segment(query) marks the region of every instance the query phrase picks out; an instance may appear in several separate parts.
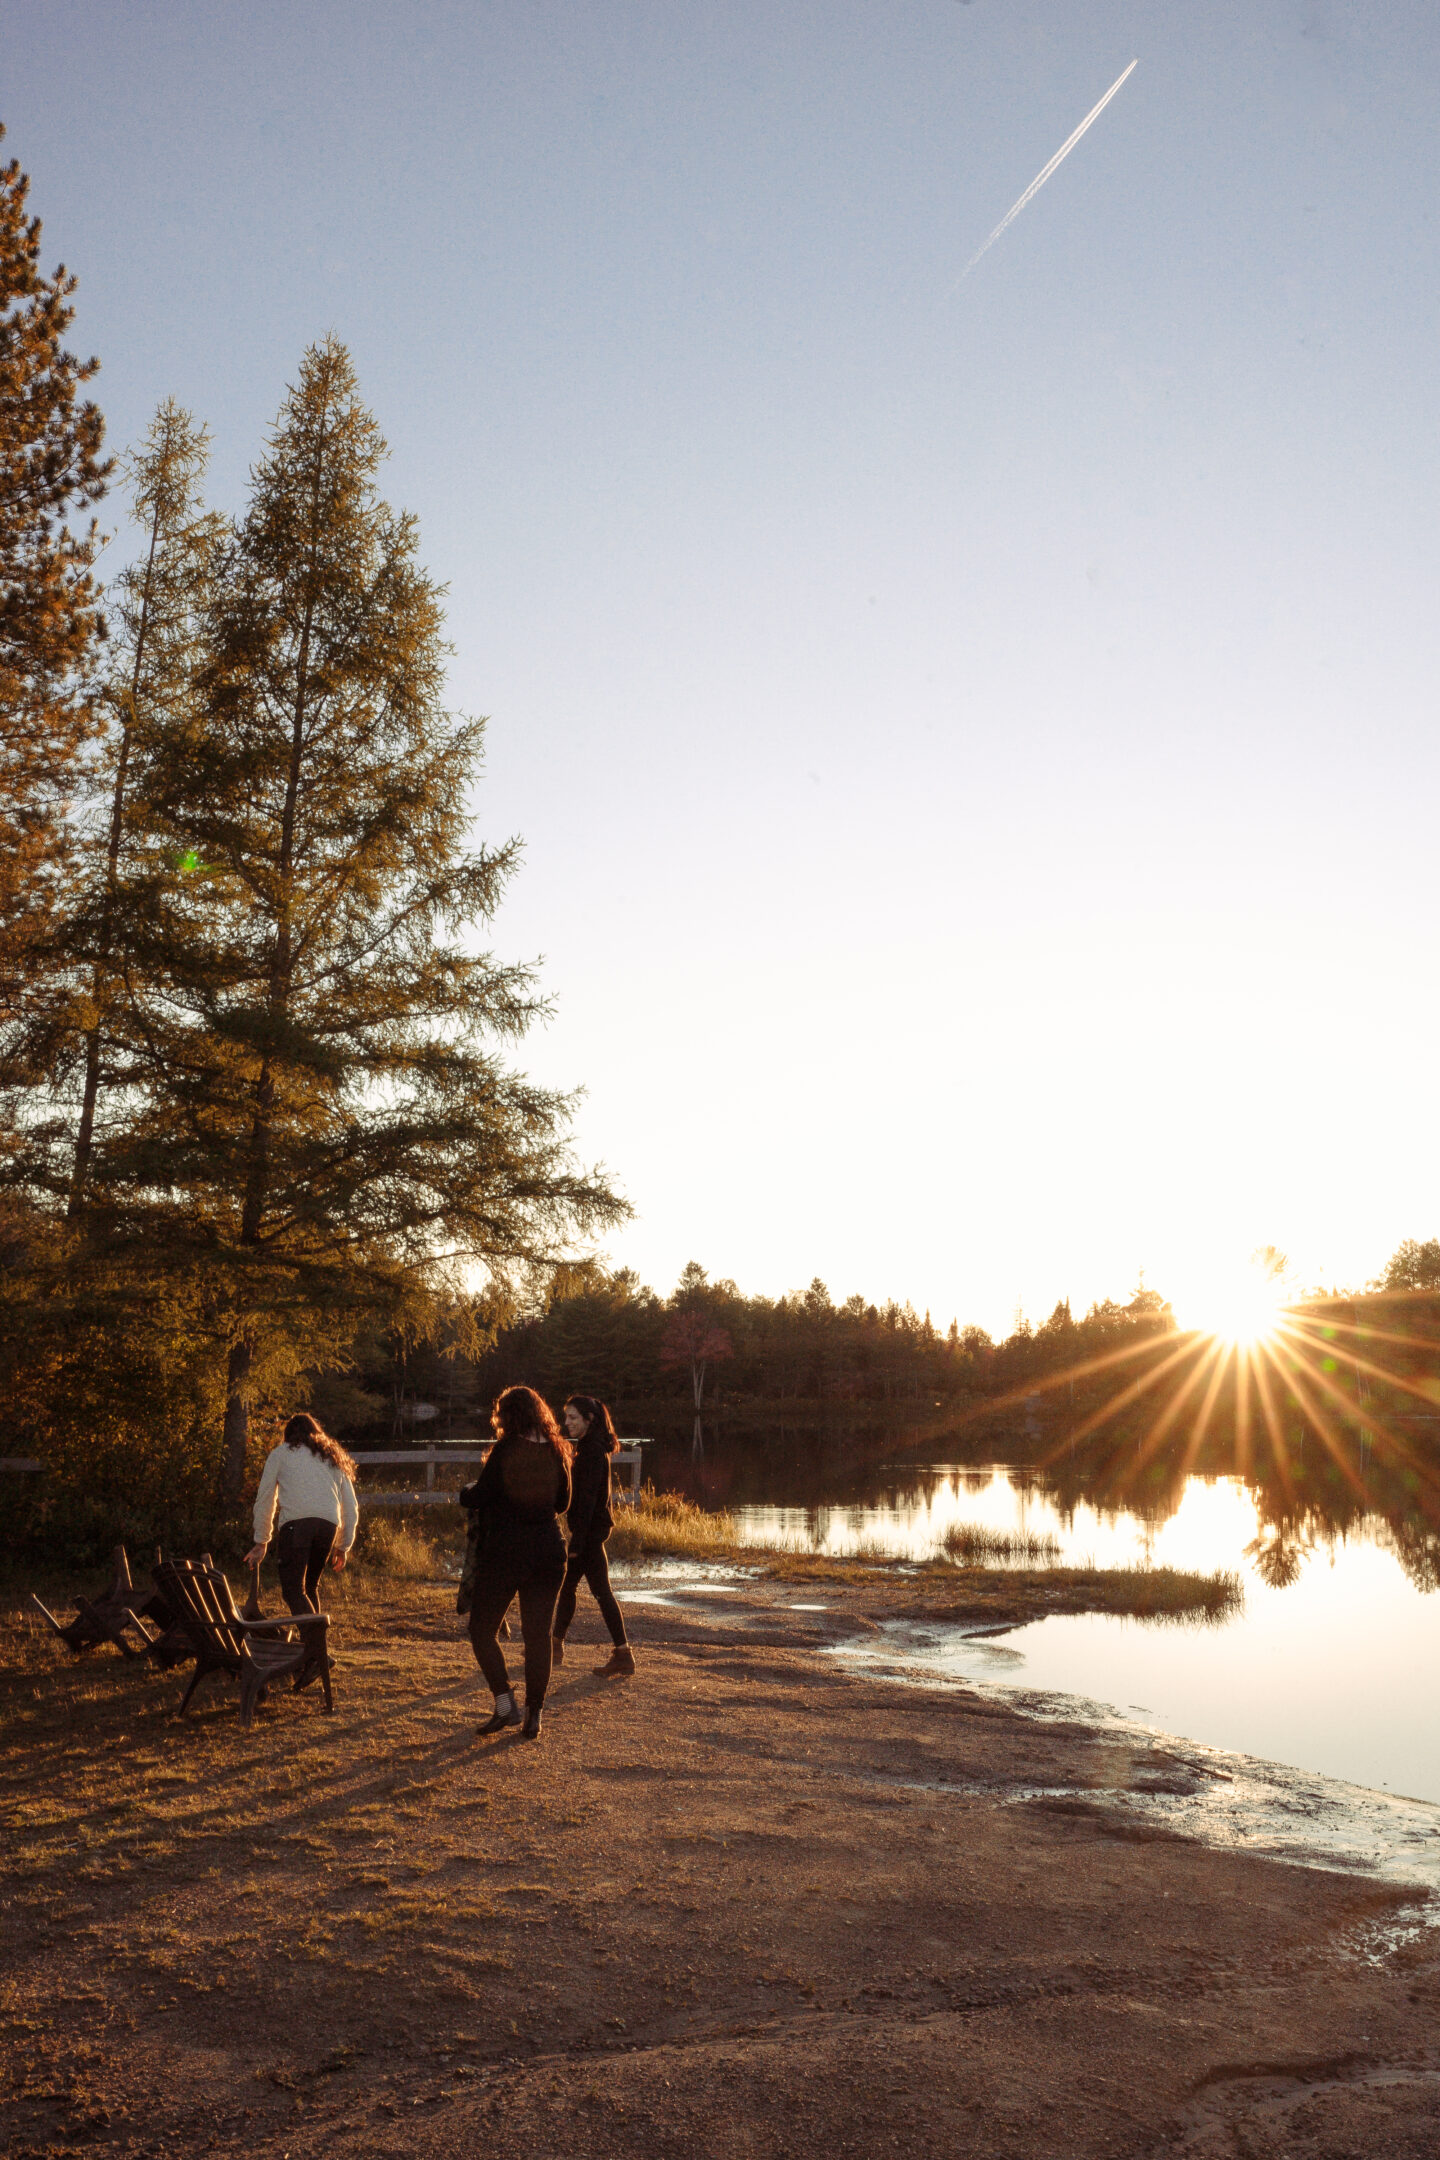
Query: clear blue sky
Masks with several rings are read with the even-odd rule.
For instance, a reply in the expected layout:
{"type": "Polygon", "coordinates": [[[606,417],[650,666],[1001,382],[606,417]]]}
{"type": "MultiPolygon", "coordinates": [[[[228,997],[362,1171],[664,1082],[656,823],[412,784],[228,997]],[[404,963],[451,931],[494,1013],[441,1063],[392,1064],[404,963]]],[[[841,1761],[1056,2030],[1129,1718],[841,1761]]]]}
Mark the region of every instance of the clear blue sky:
{"type": "Polygon", "coordinates": [[[1363,1279],[1402,1236],[1440,1231],[1436,1128],[1437,403],[1440,15],[1419,0],[1134,5],[1030,0],[673,4],[14,5],[0,7],[0,109],[57,256],[82,277],[77,341],[103,358],[100,393],[118,447],[173,393],[212,425],[216,500],[231,507],[304,344],[331,329],[347,341],[393,450],[386,491],[420,515],[425,560],[451,587],[454,703],[492,717],[479,829],[527,838],[527,865],[494,930],[498,950],[543,955],[558,1014],[525,1059],[546,1078],[587,1084],[580,1146],[611,1166],[639,1213],[610,1251],[665,1289],[688,1257],[772,1293],[811,1277],[992,1326],[1149,1279],[1189,1296],[1263,1239],[1287,1248],[1303,1278],[1363,1279]],[[1094,128],[962,287],[961,266],[1130,58],[1141,64],[1094,128]]]}

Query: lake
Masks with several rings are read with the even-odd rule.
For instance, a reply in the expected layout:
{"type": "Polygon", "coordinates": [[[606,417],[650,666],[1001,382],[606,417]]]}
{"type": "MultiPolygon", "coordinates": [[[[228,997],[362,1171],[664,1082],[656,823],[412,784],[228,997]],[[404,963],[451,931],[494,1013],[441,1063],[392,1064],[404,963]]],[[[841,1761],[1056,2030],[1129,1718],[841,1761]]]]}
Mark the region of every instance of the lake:
{"type": "Polygon", "coordinates": [[[1012,1463],[849,1461],[829,1470],[815,1449],[712,1443],[701,1462],[663,1448],[654,1469],[734,1512],[743,1540],[839,1555],[870,1551],[928,1559],[952,1524],[1053,1536],[1063,1564],[1154,1565],[1236,1572],[1244,1585],[1244,1610],[1221,1624],[1142,1622],[1102,1615],[1053,1617],[999,1636],[969,1637],[948,1629],[913,1631],[892,1649],[910,1665],[993,1687],[1074,1698],[1144,1726],[1391,1793],[1440,1803],[1440,1718],[1435,1695],[1440,1663],[1440,1598],[1433,1590],[1433,1527],[1407,1519],[1387,1493],[1388,1511],[1289,1491],[1281,1508],[1271,1485],[1217,1472],[1174,1475],[1135,1504],[1076,1493],[1076,1477],[1012,1463]],[[804,1488],[836,1495],[798,1503],[804,1488]]]}

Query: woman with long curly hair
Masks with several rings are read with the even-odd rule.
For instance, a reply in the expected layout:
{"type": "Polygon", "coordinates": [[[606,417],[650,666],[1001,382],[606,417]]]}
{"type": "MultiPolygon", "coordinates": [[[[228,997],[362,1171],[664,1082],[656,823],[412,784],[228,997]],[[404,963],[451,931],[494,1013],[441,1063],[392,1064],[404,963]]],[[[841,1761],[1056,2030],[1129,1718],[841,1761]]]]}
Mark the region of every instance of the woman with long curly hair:
{"type": "Polygon", "coordinates": [[[530,1388],[515,1385],[500,1394],[491,1416],[495,1442],[477,1480],[458,1495],[460,1503],[476,1517],[476,1565],[468,1629],[476,1660],[495,1697],[494,1714],[479,1730],[484,1735],[521,1723],[498,1631],[512,1600],[518,1596],[523,1640],[526,1694],[522,1737],[537,1740],[552,1665],[551,1632],[566,1563],[566,1548],[558,1520],[570,1506],[572,1449],[543,1400],[530,1388]]]}
{"type": "Polygon", "coordinates": [[[564,1663],[564,1641],[575,1615],[579,1581],[587,1581],[614,1646],[610,1659],[596,1670],[603,1677],[634,1675],[635,1657],[627,1639],[624,1620],[610,1584],[606,1540],[614,1524],[611,1509],[611,1459],[620,1445],[607,1405],[590,1395],[573,1395],[566,1400],[562,1414],[566,1433],[575,1445],[572,1500],[568,1520],[570,1537],[569,1556],[554,1623],[553,1662],[564,1663]]]}
{"type": "Polygon", "coordinates": [[[279,1523],[276,1556],[282,1594],[291,1613],[319,1612],[318,1584],[327,1560],[334,1569],[343,1569],[357,1532],[358,1508],[354,1486],[355,1462],[309,1412],[299,1412],[287,1421],[281,1442],[269,1452],[261,1477],[253,1512],[254,1545],[246,1557],[247,1566],[257,1567],[264,1559],[278,1511],[279,1523]]]}

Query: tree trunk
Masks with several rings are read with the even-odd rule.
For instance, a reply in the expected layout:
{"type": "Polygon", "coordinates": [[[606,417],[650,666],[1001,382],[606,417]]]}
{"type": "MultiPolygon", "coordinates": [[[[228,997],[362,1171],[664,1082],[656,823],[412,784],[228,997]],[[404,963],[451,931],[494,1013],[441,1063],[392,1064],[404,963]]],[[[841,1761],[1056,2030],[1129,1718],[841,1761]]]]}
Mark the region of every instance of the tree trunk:
{"type": "MultiPolygon", "coordinates": [[[[313,600],[306,605],[297,658],[297,684],[278,862],[281,881],[280,905],[270,972],[270,1018],[283,1021],[288,1005],[292,959],[289,907],[295,824],[302,762],[306,677],[313,616],[313,600]]],[[[274,1104],[274,1081],[268,1054],[256,1082],[248,1175],[240,1232],[240,1245],[252,1248],[259,1246],[269,1188],[271,1123],[274,1104]]],[[[227,1374],[227,1397],[224,1421],[224,1489],[227,1500],[237,1500],[242,1486],[248,1434],[248,1409],[241,1392],[252,1368],[253,1346],[242,1341],[231,1349],[227,1374]]]]}
{"type": "Polygon", "coordinates": [[[223,1432],[223,1493],[226,1501],[238,1501],[243,1485],[248,1439],[248,1407],[242,1392],[251,1368],[253,1353],[249,1343],[238,1342],[231,1347],[227,1369],[227,1394],[223,1432]]]}
{"type": "MultiPolygon", "coordinates": [[[[98,1098],[100,1073],[100,1029],[98,1021],[87,1033],[84,1087],[76,1139],[71,1188],[66,1216],[73,1223],[81,1212],[88,1173],[91,1152],[95,1111],[98,1098]]],[[[92,988],[98,1002],[100,993],[99,972],[97,968],[92,988]]]]}
{"type": "MultiPolygon", "coordinates": [[[[150,589],[158,532],[158,516],[151,533],[150,554],[128,708],[122,727],[114,784],[106,870],[106,908],[102,923],[102,948],[108,960],[111,930],[111,906],[116,888],[122,836],[126,779],[148,626],[150,589]]],[[[101,1066],[100,1052],[104,982],[103,966],[98,961],[92,971],[92,993],[96,1008],[95,1020],[87,1032],[85,1078],[68,1209],[68,1219],[75,1220],[82,1210],[89,1169],[101,1066]]]]}

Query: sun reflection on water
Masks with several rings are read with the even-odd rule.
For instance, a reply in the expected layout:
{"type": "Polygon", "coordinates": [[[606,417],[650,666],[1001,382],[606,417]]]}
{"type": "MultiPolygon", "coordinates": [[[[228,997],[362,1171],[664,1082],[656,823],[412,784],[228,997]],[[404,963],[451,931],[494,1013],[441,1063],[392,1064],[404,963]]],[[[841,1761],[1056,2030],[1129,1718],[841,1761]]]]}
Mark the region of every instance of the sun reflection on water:
{"type": "Polygon", "coordinates": [[[1054,1539],[1056,1564],[1111,1566],[1154,1564],[1201,1571],[1235,1567],[1260,1530],[1256,1497],[1240,1478],[1190,1476],[1185,1482],[1177,1508],[1163,1523],[1126,1509],[1103,1509],[1087,1501],[1063,1508],[1041,1481],[1008,1465],[994,1465],[983,1471],[936,1465],[929,1488],[888,1501],[807,1508],[755,1505],[735,1509],[742,1541],[840,1557],[871,1552],[916,1561],[932,1558],[943,1548],[947,1533],[972,1527],[1001,1539],[1054,1539]]]}

